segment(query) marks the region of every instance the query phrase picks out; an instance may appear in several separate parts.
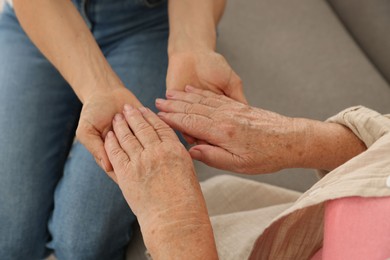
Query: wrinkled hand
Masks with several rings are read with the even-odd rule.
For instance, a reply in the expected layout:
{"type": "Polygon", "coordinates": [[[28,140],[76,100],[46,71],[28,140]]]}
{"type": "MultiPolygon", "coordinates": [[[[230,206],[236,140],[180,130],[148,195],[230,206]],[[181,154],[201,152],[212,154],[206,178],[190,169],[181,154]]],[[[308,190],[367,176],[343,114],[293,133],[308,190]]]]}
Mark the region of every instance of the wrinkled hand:
{"type": "Polygon", "coordinates": [[[182,248],[196,247],[191,257],[198,260],[199,248],[216,251],[211,226],[204,199],[197,180],[191,158],[171,128],[164,123],[158,116],[146,108],[135,109],[126,104],[123,115],[118,113],[113,120],[114,133],[110,131],[107,135],[105,141],[105,148],[113,166],[116,180],[126,200],[139,221],[145,244],[154,259],[188,259],[188,252],[182,248]]]}
{"type": "Polygon", "coordinates": [[[303,140],[298,138],[299,134],[305,131],[304,127],[295,125],[293,118],[284,117],[278,114],[249,106],[233,100],[225,96],[187,86],[186,92],[178,91],[169,91],[168,100],[156,99],[156,107],[162,111],[158,114],[167,124],[176,129],[201,141],[188,151],[194,159],[199,160],[211,166],[240,173],[270,173],[293,165],[296,155],[303,153],[298,149],[303,147],[295,144],[303,140]]]}
{"type": "Polygon", "coordinates": [[[166,82],[167,86],[167,90],[184,90],[186,85],[190,85],[199,88],[211,91],[215,93],[223,94],[233,99],[246,104],[247,102],[243,92],[242,82],[238,75],[234,72],[223,56],[213,51],[198,51],[194,52],[180,52],[170,55],[166,82]]]}
{"type": "Polygon", "coordinates": [[[110,131],[107,135],[105,142],[105,148],[113,167],[117,182],[132,210],[143,221],[161,213],[167,214],[168,211],[185,213],[184,206],[190,212],[197,208],[201,207],[202,196],[191,158],[185,148],[180,142],[172,129],[161,120],[153,112],[146,108],[135,109],[127,105],[124,111],[124,116],[118,113],[113,120],[113,129],[115,134],[110,131]]]}
{"type": "Polygon", "coordinates": [[[122,112],[124,104],[131,104],[137,107],[142,105],[130,91],[123,87],[111,91],[102,93],[96,93],[90,96],[85,101],[80,116],[78,127],[76,133],[78,140],[91,152],[99,166],[103,168],[107,172],[112,171],[112,167],[105,152],[103,140],[108,131],[112,128],[112,119],[116,113],[122,112]]]}

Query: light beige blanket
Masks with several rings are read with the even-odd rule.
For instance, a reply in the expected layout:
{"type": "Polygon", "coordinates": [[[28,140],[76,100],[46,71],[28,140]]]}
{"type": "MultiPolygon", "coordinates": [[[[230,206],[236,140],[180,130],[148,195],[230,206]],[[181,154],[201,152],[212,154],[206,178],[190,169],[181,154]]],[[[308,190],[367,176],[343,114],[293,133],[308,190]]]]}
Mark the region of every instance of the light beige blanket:
{"type": "Polygon", "coordinates": [[[202,185],[213,227],[220,259],[310,259],[315,252],[322,247],[324,203],[329,200],[352,196],[373,197],[390,196],[390,117],[381,115],[376,112],[363,107],[354,107],[348,109],[328,120],[342,124],[350,128],[367,145],[368,150],[352,159],[329,173],[319,172],[323,177],[313,187],[303,194],[277,187],[231,176],[218,176],[205,181],[202,185]]]}

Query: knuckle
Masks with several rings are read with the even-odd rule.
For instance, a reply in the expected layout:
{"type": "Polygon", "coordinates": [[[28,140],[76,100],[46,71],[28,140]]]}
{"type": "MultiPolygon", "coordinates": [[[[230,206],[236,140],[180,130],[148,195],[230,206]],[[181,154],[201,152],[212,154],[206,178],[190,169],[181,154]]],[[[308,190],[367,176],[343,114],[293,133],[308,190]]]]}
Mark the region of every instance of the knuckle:
{"type": "Polygon", "coordinates": [[[161,136],[168,137],[168,136],[170,137],[174,137],[175,135],[174,131],[171,128],[167,127],[166,128],[162,128],[158,130],[159,135],[161,136]]]}
{"type": "Polygon", "coordinates": [[[127,166],[129,162],[129,161],[126,157],[122,156],[119,158],[118,159],[118,164],[122,167],[128,168],[127,167],[127,166]]]}
{"type": "Polygon", "coordinates": [[[129,143],[133,142],[136,138],[130,133],[125,133],[121,138],[120,142],[121,141],[123,143],[129,143]]]}
{"type": "Polygon", "coordinates": [[[151,127],[148,123],[144,122],[138,122],[134,128],[134,131],[139,132],[145,131],[151,129],[151,127]]]}
{"type": "Polygon", "coordinates": [[[159,121],[154,124],[154,128],[157,130],[162,130],[169,129],[169,128],[164,122],[160,121],[159,121]]]}
{"type": "Polygon", "coordinates": [[[118,158],[122,155],[122,150],[120,148],[114,147],[116,148],[112,148],[110,151],[111,155],[118,158]]]}
{"type": "Polygon", "coordinates": [[[209,105],[213,103],[212,101],[214,100],[208,97],[201,97],[199,101],[199,104],[205,105],[209,105]]]}
{"type": "Polygon", "coordinates": [[[171,142],[161,146],[160,153],[161,156],[167,158],[178,158],[183,159],[185,155],[186,157],[187,152],[179,141],[175,142],[171,142]]]}
{"type": "Polygon", "coordinates": [[[187,115],[188,114],[192,113],[193,109],[193,105],[191,104],[185,104],[184,107],[184,111],[187,115]]]}
{"type": "Polygon", "coordinates": [[[123,151],[119,148],[112,148],[110,152],[113,157],[115,158],[114,161],[115,163],[116,161],[117,166],[124,167],[122,166],[126,166],[129,161],[128,157],[126,156],[125,155],[123,151]]]}
{"type": "Polygon", "coordinates": [[[188,114],[184,115],[181,119],[181,124],[185,126],[187,128],[193,128],[195,125],[195,119],[192,115],[188,114]]]}

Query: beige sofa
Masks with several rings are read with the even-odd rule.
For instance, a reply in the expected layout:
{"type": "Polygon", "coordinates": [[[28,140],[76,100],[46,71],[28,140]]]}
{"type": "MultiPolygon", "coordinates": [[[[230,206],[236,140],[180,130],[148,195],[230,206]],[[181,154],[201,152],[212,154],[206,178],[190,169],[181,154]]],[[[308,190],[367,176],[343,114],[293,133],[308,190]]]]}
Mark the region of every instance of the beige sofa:
{"type": "MultiPolygon", "coordinates": [[[[225,15],[219,27],[218,49],[227,59],[243,80],[245,91],[251,105],[257,106],[291,116],[299,116],[322,120],[349,106],[361,104],[384,113],[390,113],[390,39],[388,32],[390,24],[390,2],[383,0],[326,0],[229,0],[225,15]]],[[[252,176],[242,176],[302,191],[306,189],[316,181],[316,177],[312,170],[293,169],[270,175],[252,176]]],[[[145,259],[142,238],[138,230],[128,250],[128,259],[145,259]]],[[[195,163],[200,180],[219,174],[229,173],[209,168],[200,163],[195,163]]]]}

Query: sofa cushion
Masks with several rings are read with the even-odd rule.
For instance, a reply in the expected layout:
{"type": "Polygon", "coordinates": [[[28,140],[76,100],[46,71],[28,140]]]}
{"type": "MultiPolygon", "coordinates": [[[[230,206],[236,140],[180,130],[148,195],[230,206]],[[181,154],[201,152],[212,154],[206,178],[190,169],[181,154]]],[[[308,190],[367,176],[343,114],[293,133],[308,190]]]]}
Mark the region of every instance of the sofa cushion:
{"type": "Polygon", "coordinates": [[[388,82],[390,82],[390,35],[389,31],[390,25],[390,1],[384,0],[356,0],[352,1],[338,0],[328,0],[328,2],[351,35],[366,54],[371,61],[383,75],[388,82]]]}

